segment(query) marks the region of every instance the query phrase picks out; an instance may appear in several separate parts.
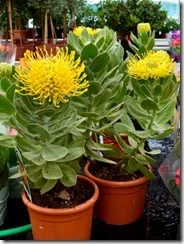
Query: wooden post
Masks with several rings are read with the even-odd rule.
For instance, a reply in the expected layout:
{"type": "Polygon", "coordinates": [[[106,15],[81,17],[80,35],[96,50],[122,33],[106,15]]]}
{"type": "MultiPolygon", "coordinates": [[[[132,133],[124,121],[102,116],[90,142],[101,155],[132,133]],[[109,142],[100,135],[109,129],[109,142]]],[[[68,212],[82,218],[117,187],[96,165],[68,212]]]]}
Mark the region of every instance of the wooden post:
{"type": "Polygon", "coordinates": [[[45,13],[45,17],[44,30],[44,44],[48,44],[48,17],[49,9],[46,9],[45,13]]]}
{"type": "Polygon", "coordinates": [[[9,24],[10,32],[10,36],[11,42],[13,45],[13,34],[12,19],[12,11],[11,4],[11,0],[7,0],[7,4],[8,16],[9,24]]]}
{"type": "Polygon", "coordinates": [[[57,38],[55,30],[53,23],[51,13],[50,16],[50,23],[52,36],[53,40],[53,44],[54,42],[54,38],[57,38]]]}

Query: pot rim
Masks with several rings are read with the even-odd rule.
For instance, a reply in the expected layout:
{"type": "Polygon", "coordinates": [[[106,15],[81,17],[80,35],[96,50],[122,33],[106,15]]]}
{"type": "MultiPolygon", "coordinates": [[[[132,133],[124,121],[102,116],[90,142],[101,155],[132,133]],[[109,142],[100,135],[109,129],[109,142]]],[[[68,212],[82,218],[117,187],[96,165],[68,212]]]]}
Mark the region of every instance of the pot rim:
{"type": "Polygon", "coordinates": [[[94,189],[94,193],[92,197],[85,202],[72,208],[63,208],[59,209],[53,208],[48,208],[39,206],[29,201],[29,200],[26,195],[25,190],[22,194],[22,199],[25,205],[33,211],[38,212],[49,215],[65,215],[77,213],[85,210],[92,206],[97,200],[99,195],[99,190],[97,184],[90,179],[86,177],[81,175],[77,175],[77,178],[87,182],[91,184],[92,185],[94,189]]]}
{"type": "Polygon", "coordinates": [[[105,185],[110,187],[114,187],[118,188],[123,187],[131,187],[143,184],[145,184],[149,179],[145,176],[142,177],[134,180],[126,181],[120,181],[122,182],[117,181],[113,181],[101,179],[93,175],[89,172],[89,167],[91,163],[92,162],[88,161],[85,166],[84,169],[85,174],[94,181],[101,185],[105,185]]]}

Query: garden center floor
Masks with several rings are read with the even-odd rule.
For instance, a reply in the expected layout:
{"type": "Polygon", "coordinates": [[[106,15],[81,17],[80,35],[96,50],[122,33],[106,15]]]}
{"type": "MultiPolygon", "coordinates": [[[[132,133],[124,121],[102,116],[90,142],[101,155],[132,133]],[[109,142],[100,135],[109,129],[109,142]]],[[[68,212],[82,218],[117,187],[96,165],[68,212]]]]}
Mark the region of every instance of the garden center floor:
{"type": "MultiPolygon", "coordinates": [[[[149,142],[149,147],[153,149],[153,146],[162,151],[162,153],[156,157],[156,163],[153,169],[157,179],[149,181],[147,189],[146,202],[145,210],[143,217],[139,221],[129,225],[123,226],[117,226],[107,225],[98,221],[99,220],[94,219],[93,224],[91,240],[180,240],[180,208],[172,197],[169,192],[157,171],[160,165],[164,160],[173,147],[173,135],[170,136],[156,143],[149,142]]],[[[29,219],[26,207],[23,204],[21,199],[9,199],[8,206],[8,214],[5,225],[0,228],[0,229],[6,229],[28,224],[29,223],[29,219]]],[[[15,235],[8,237],[4,238],[4,240],[32,240],[32,234],[30,230],[21,234],[15,235]]]]}

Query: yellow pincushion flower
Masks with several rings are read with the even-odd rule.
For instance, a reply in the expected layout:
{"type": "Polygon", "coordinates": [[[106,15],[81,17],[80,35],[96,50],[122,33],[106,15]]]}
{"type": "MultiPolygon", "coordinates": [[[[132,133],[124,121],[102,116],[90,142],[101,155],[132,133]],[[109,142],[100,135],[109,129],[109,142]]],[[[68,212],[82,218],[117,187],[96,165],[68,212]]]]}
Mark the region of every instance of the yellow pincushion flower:
{"type": "Polygon", "coordinates": [[[175,66],[175,62],[170,58],[169,54],[165,51],[149,51],[143,58],[136,56],[132,58],[129,59],[127,67],[127,71],[129,75],[137,79],[141,79],[145,80],[152,79],[157,79],[171,75],[174,71],[175,66]]]}
{"type": "Polygon", "coordinates": [[[87,75],[84,72],[85,67],[84,63],[81,63],[81,59],[79,58],[75,61],[75,50],[68,54],[68,49],[60,51],[59,50],[55,56],[52,53],[49,55],[45,47],[43,49],[39,49],[39,47],[35,53],[28,50],[26,52],[23,59],[21,61],[20,68],[18,65],[16,68],[16,73],[15,77],[19,83],[17,87],[17,92],[31,96],[32,96],[42,104],[46,101],[52,102],[58,108],[60,102],[64,103],[68,101],[70,97],[74,96],[78,96],[86,92],[89,85],[88,81],[84,80],[87,75]]]}
{"type": "Polygon", "coordinates": [[[139,34],[143,32],[149,32],[151,29],[151,27],[149,23],[139,23],[137,26],[137,30],[139,34]]]}
{"type": "Polygon", "coordinates": [[[80,27],[76,27],[73,31],[73,33],[79,37],[84,29],[86,29],[88,33],[88,34],[92,36],[96,34],[100,29],[93,29],[89,27],[79,26],[80,27]]]}

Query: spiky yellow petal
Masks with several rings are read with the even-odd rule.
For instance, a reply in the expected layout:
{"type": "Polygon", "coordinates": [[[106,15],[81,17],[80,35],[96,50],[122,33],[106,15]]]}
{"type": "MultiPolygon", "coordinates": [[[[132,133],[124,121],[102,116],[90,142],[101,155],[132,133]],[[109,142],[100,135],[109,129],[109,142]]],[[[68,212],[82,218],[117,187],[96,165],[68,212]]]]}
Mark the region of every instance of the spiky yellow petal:
{"type": "Polygon", "coordinates": [[[76,27],[73,31],[73,33],[79,37],[80,37],[81,34],[84,29],[86,29],[88,33],[88,34],[92,36],[96,34],[100,29],[93,29],[89,27],[79,26],[80,27],[76,27]]]}
{"type": "Polygon", "coordinates": [[[52,102],[57,108],[59,106],[60,102],[64,103],[68,101],[70,97],[82,95],[86,91],[89,84],[85,77],[87,76],[84,72],[85,67],[84,63],[81,63],[81,59],[79,58],[75,61],[75,51],[72,51],[69,55],[68,49],[60,51],[59,50],[55,56],[52,53],[49,55],[45,47],[43,49],[38,47],[36,52],[26,51],[23,59],[21,59],[21,65],[16,67],[16,73],[15,77],[19,83],[17,87],[17,92],[31,96],[32,96],[42,104],[46,101],[52,102]]]}
{"type": "Polygon", "coordinates": [[[135,56],[129,59],[127,67],[127,71],[129,75],[137,79],[141,79],[145,80],[152,79],[157,79],[171,75],[174,71],[175,66],[175,62],[173,60],[166,51],[150,51],[142,58],[138,56],[135,56]]]}

